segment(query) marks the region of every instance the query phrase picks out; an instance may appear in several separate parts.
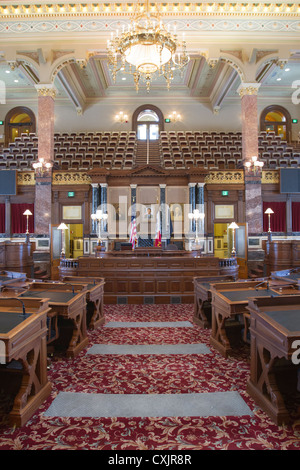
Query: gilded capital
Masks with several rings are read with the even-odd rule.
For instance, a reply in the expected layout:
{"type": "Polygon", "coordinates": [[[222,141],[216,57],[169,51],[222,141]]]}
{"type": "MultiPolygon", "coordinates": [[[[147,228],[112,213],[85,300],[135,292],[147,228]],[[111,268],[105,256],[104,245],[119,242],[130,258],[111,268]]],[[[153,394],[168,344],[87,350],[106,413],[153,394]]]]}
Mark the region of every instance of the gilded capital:
{"type": "Polygon", "coordinates": [[[237,92],[239,93],[240,97],[242,97],[246,95],[256,95],[258,94],[258,90],[260,86],[260,83],[243,83],[238,87],[237,92]]]}
{"type": "Polygon", "coordinates": [[[39,85],[35,85],[36,91],[37,89],[38,96],[42,96],[44,97],[49,96],[53,98],[54,99],[56,95],[56,89],[54,85],[52,84],[37,84],[39,85]]]}

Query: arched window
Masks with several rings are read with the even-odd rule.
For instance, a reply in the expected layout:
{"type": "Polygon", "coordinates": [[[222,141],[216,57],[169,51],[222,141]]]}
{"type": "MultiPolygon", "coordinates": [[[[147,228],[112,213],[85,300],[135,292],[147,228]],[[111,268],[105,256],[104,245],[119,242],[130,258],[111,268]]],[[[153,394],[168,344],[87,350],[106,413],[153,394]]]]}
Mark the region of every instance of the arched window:
{"type": "Polygon", "coordinates": [[[133,115],[133,119],[132,126],[136,132],[138,140],[155,140],[159,139],[159,135],[163,128],[163,116],[161,111],[156,107],[152,105],[144,105],[136,109],[133,115]]]}
{"type": "Polygon", "coordinates": [[[260,121],[260,128],[262,131],[273,132],[284,140],[290,141],[291,129],[291,118],[289,112],[284,108],[280,106],[275,105],[271,105],[263,110],[260,121]]]}
{"type": "Polygon", "coordinates": [[[28,108],[24,107],[17,107],[10,110],[7,114],[5,120],[5,139],[6,145],[10,142],[14,142],[15,138],[21,136],[22,132],[28,134],[36,131],[36,122],[34,113],[28,108]]]}

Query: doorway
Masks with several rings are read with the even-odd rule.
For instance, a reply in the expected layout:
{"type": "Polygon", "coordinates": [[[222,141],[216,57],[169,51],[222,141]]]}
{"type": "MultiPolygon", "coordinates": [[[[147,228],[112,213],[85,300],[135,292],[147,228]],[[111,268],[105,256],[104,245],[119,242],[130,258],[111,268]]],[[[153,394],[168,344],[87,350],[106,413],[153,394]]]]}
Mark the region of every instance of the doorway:
{"type": "Polygon", "coordinates": [[[248,262],[248,250],[247,246],[248,240],[247,223],[238,223],[238,229],[234,230],[234,234],[229,227],[230,223],[214,223],[214,255],[219,258],[230,258],[234,246],[236,253],[237,264],[239,265],[239,279],[248,279],[248,270],[247,266],[248,262]]]}
{"type": "Polygon", "coordinates": [[[284,108],[280,106],[275,105],[271,105],[263,110],[260,121],[260,127],[262,131],[267,131],[267,133],[274,132],[276,136],[280,136],[282,140],[290,141],[291,129],[291,118],[289,112],[284,108]]]}
{"type": "Polygon", "coordinates": [[[5,120],[5,135],[6,145],[12,142],[14,142],[16,137],[21,137],[22,134],[36,133],[36,122],[34,113],[30,109],[25,107],[20,106],[10,110],[7,114],[5,120]]]}
{"type": "Polygon", "coordinates": [[[133,114],[132,123],[132,128],[136,131],[137,139],[144,141],[153,141],[158,140],[160,136],[160,133],[164,128],[163,114],[158,107],[151,105],[143,105],[136,109],[133,114]]]}

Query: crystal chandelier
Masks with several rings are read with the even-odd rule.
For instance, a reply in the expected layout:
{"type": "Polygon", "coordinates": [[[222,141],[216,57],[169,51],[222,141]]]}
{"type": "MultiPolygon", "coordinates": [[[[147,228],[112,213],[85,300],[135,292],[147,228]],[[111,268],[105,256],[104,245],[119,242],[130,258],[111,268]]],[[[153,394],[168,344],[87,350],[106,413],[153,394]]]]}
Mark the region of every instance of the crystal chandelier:
{"type": "Polygon", "coordinates": [[[172,35],[167,27],[163,23],[160,18],[158,11],[154,12],[150,11],[149,6],[149,0],[146,0],[145,7],[138,3],[138,8],[139,12],[132,18],[127,31],[123,30],[120,34],[117,30],[115,36],[113,33],[111,39],[107,41],[108,61],[114,81],[116,80],[116,75],[119,71],[133,75],[136,89],[138,92],[140,82],[145,82],[147,91],[150,92],[150,84],[153,79],[162,76],[165,78],[168,90],[174,77],[174,71],[185,67],[189,61],[189,57],[186,52],[186,45],[185,41],[179,42],[175,33],[172,35]]]}

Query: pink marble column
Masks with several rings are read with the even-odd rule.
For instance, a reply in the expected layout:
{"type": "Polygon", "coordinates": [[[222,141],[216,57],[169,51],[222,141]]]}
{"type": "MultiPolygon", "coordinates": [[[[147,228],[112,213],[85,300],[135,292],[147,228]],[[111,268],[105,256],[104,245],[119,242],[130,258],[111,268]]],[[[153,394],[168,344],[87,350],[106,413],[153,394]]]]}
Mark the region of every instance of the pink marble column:
{"type": "MultiPolygon", "coordinates": [[[[38,158],[42,159],[46,162],[53,163],[54,155],[54,104],[55,90],[52,85],[37,85],[38,99],[38,158]]],[[[51,169],[41,174],[36,176],[35,197],[35,234],[50,236],[49,229],[52,219],[52,171],[51,169]]]]}
{"type": "MultiPolygon", "coordinates": [[[[259,84],[242,84],[239,89],[241,99],[242,121],[242,143],[243,165],[248,161],[252,161],[253,156],[258,157],[258,124],[257,101],[257,95],[259,84]]],[[[255,174],[252,171],[245,168],[245,218],[248,225],[248,235],[258,235],[262,233],[263,229],[262,198],[261,185],[261,173],[255,174]]]]}

